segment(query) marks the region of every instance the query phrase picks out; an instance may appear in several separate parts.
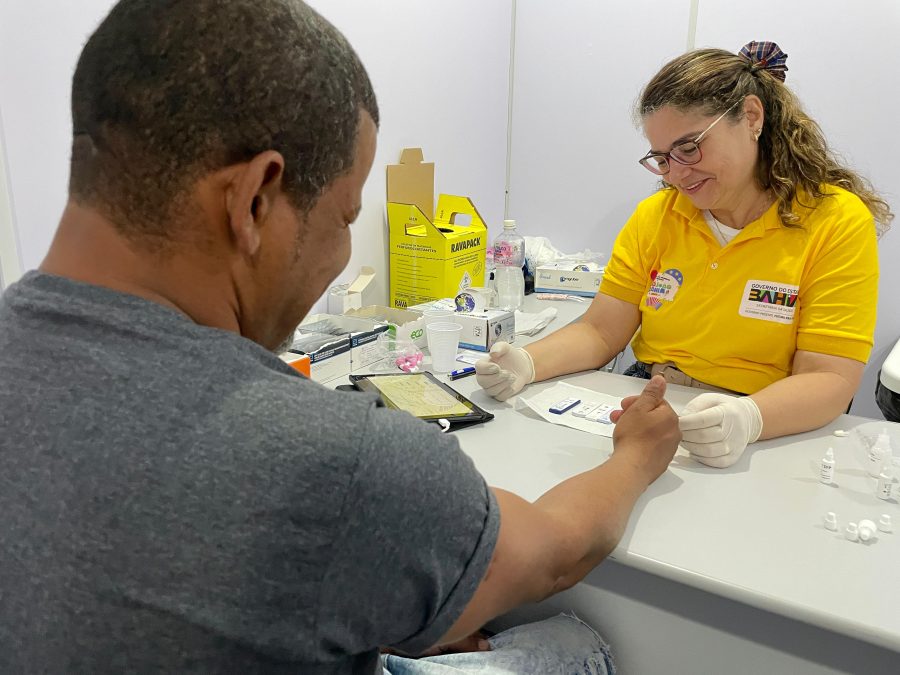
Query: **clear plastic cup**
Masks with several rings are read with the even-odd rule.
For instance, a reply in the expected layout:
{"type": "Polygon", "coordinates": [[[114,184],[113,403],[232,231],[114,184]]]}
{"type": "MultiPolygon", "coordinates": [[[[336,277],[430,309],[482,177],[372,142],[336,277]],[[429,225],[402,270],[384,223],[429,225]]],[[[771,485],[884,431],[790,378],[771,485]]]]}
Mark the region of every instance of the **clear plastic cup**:
{"type": "Polygon", "coordinates": [[[422,312],[424,318],[424,322],[426,326],[432,323],[441,322],[448,322],[455,312],[449,309],[438,309],[432,308],[430,309],[424,309],[422,312]]]}
{"type": "Polygon", "coordinates": [[[426,336],[428,347],[432,360],[432,370],[437,373],[446,373],[451,371],[455,368],[459,342],[462,326],[457,323],[439,321],[426,325],[426,336]]]}

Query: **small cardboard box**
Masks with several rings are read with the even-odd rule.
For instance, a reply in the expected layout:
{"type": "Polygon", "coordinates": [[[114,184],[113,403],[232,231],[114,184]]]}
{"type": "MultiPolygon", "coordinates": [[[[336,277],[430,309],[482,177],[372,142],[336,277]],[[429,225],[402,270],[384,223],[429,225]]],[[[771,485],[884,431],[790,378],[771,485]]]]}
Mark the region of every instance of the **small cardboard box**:
{"type": "Polygon", "coordinates": [[[308,332],[325,333],[337,336],[348,336],[350,343],[350,366],[348,372],[353,372],[377,362],[379,357],[376,341],[379,335],[389,329],[387,323],[366,318],[341,315],[320,314],[307,316],[297,330],[308,332]]]}
{"type": "Polygon", "coordinates": [[[362,307],[365,289],[370,286],[376,275],[375,270],[371,267],[363,266],[358,276],[352,282],[335,286],[329,289],[327,297],[327,309],[329,314],[340,315],[347,313],[347,310],[362,307]]]}
{"type": "Polygon", "coordinates": [[[341,336],[303,331],[299,329],[295,333],[295,339],[289,351],[291,353],[308,355],[310,362],[310,375],[312,380],[323,383],[340,377],[344,377],[350,373],[350,340],[348,335],[341,336]]]}
{"type": "Polygon", "coordinates": [[[470,198],[442,194],[438,196],[437,209],[433,213],[434,164],[423,162],[423,151],[417,147],[403,150],[399,164],[387,166],[387,212],[389,231],[390,306],[397,308],[407,308],[424,302],[455,296],[461,288],[484,285],[487,227],[470,198]],[[471,220],[468,225],[456,224],[459,216],[468,216],[471,220]]]}
{"type": "Polygon", "coordinates": [[[551,263],[537,266],[535,273],[535,292],[563,293],[588,297],[594,297],[598,291],[603,275],[602,267],[597,271],[590,271],[572,263],[551,263]]]}
{"type": "MultiPolygon", "coordinates": [[[[446,321],[460,324],[463,328],[460,338],[460,348],[486,352],[498,341],[505,341],[511,343],[515,341],[515,317],[514,312],[498,309],[490,309],[477,313],[466,313],[456,312],[451,316],[447,317],[446,321]]],[[[433,308],[440,309],[452,309],[455,305],[454,301],[449,299],[442,300],[418,305],[410,308],[417,311],[433,308]]]]}
{"type": "Polygon", "coordinates": [[[364,318],[388,324],[388,331],[397,341],[408,341],[421,348],[426,347],[425,322],[421,313],[416,311],[399,309],[376,305],[372,305],[356,309],[352,309],[346,312],[347,316],[364,318]]]}
{"type": "Polygon", "coordinates": [[[279,355],[281,360],[308,378],[311,378],[311,364],[309,355],[289,352],[286,352],[279,355]]]}

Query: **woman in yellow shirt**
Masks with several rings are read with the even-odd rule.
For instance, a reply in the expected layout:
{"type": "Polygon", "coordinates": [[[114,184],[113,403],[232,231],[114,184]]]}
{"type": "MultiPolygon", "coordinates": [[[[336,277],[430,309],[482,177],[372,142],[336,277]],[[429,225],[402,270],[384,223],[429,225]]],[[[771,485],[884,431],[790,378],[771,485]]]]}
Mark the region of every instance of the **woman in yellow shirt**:
{"type": "Polygon", "coordinates": [[[598,294],[582,319],[523,349],[501,343],[475,365],[479,383],[491,395],[503,401],[531,382],[599,367],[611,360],[630,340],[638,361],[625,373],[648,377],[659,371],[670,381],[716,392],[702,394],[688,404],[680,419],[684,445],[698,461],[721,468],[735,463],[750,442],[818,428],[845,411],[858,386],[873,343],[878,285],[877,235],[894,218],[886,202],[859,176],[831,155],[819,126],[804,113],[795,95],[784,85],[786,57],[774,43],[753,42],[736,55],[716,48],[692,51],[666,64],[644,89],[638,108],[651,149],[639,162],[664,180],[664,189],[640,203],[618,236],[598,294]]]}

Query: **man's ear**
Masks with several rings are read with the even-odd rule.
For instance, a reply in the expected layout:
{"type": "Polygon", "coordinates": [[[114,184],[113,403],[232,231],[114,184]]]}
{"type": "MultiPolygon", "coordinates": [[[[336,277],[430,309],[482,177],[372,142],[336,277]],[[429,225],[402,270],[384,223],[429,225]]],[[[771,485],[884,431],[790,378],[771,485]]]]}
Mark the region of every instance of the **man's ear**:
{"type": "Polygon", "coordinates": [[[261,237],[260,233],[273,209],[275,201],[281,190],[284,167],[284,158],[279,152],[269,150],[258,154],[239,168],[228,185],[226,193],[226,205],[231,235],[238,249],[246,256],[253,257],[259,248],[261,237]]]}

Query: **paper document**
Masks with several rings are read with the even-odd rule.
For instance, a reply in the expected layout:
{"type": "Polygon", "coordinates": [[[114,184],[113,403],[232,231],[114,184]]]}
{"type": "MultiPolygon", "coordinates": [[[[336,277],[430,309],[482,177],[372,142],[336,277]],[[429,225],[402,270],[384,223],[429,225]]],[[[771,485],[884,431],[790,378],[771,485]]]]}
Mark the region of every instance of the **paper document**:
{"type": "Polygon", "coordinates": [[[376,383],[385,396],[399,408],[405,410],[418,417],[426,417],[440,415],[465,415],[472,411],[447,392],[423,378],[412,378],[398,375],[379,377],[376,383]]]}
{"type": "Polygon", "coordinates": [[[583,403],[589,403],[610,405],[617,410],[620,406],[621,397],[609,395],[592,390],[563,383],[559,383],[550,388],[528,397],[519,395],[519,400],[537,413],[545,420],[552,423],[566,426],[606,437],[612,437],[615,424],[595,421],[574,415],[572,409],[563,414],[553,414],[549,410],[555,403],[568,398],[578,399],[583,403]]]}

